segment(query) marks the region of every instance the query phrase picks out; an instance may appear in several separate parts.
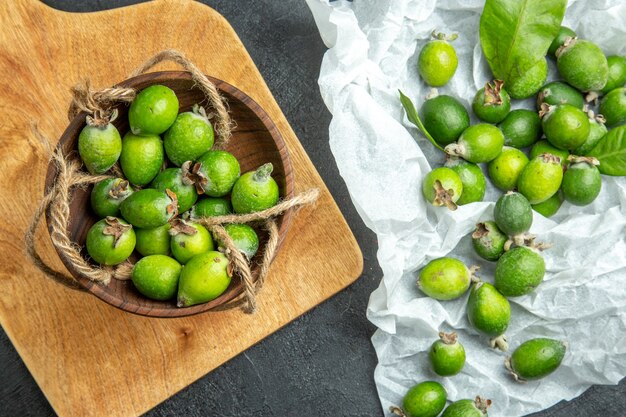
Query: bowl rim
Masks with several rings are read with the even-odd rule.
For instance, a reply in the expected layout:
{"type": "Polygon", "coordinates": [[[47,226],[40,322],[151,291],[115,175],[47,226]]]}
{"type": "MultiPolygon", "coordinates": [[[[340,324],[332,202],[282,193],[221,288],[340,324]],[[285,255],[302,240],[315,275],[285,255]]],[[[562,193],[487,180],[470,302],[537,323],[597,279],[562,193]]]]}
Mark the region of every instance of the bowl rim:
{"type": "MultiPolygon", "coordinates": [[[[184,317],[209,311],[234,299],[244,291],[243,284],[241,279],[230,285],[228,290],[218,298],[209,302],[188,307],[180,308],[173,305],[169,307],[156,307],[138,306],[118,297],[113,293],[107,292],[104,286],[93,281],[74,269],[70,260],[59,251],[56,246],[52,245],[66,268],[85,290],[108,304],[124,311],[144,316],[166,318],[184,317]]],[[[206,75],[219,91],[232,96],[240,101],[258,117],[265,127],[275,143],[284,167],[285,179],[285,192],[283,198],[287,199],[294,196],[295,180],[289,152],[283,137],[278,128],[264,109],[253,99],[245,93],[234,86],[222,80],[206,75]]],[[[194,81],[189,71],[157,71],[138,75],[119,82],[115,86],[132,88],[147,82],[153,84],[168,80],[176,79],[194,81]]],[[[85,123],[86,112],[81,112],[72,119],[60,137],[55,148],[63,147],[71,138],[74,132],[81,128],[85,123]]],[[[278,234],[277,255],[283,243],[293,219],[294,209],[290,208],[282,214],[278,234]]],[[[47,193],[54,182],[57,172],[55,163],[50,160],[45,181],[45,193],[47,193]]],[[[48,234],[52,234],[50,218],[52,208],[48,207],[46,211],[46,219],[48,234]]],[[[258,265],[251,270],[255,279],[258,275],[260,269],[258,265]]]]}

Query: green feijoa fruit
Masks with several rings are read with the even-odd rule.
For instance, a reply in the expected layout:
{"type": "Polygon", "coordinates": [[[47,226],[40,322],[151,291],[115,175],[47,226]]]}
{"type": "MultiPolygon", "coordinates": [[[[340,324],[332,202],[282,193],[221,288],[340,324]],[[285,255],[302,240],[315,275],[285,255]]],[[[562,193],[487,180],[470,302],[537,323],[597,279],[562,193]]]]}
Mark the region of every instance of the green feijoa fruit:
{"type": "Polygon", "coordinates": [[[210,234],[205,227],[199,224],[185,221],[180,219],[176,219],[171,222],[172,225],[169,231],[171,236],[170,247],[172,254],[176,260],[182,264],[186,264],[190,259],[199,254],[214,250],[214,244],[210,234]]]}
{"type": "Polygon", "coordinates": [[[489,123],[498,123],[506,117],[510,110],[510,98],[508,93],[503,87],[503,81],[499,80],[486,83],[484,87],[477,92],[472,103],[472,108],[477,117],[482,120],[489,123]]]}
{"type": "Polygon", "coordinates": [[[135,228],[136,238],[136,243],[135,250],[144,256],[155,255],[168,255],[170,252],[170,240],[171,240],[169,232],[171,226],[169,222],[163,225],[155,228],[147,229],[135,228]]]}
{"type": "Polygon", "coordinates": [[[158,174],[151,183],[151,187],[158,190],[163,191],[167,189],[171,190],[177,196],[178,206],[178,212],[182,213],[190,209],[195,203],[198,198],[198,194],[194,185],[184,174],[184,169],[176,168],[168,168],[158,174]]]}
{"type": "Polygon", "coordinates": [[[497,290],[493,285],[482,281],[474,284],[472,286],[468,300],[467,309],[468,321],[480,332],[491,337],[490,343],[491,347],[496,347],[505,352],[508,348],[504,334],[508,326],[511,314],[510,305],[507,299],[501,294],[497,290]]]}
{"type": "Polygon", "coordinates": [[[613,127],[622,124],[626,122],[626,87],[621,88],[617,88],[608,93],[601,101],[600,106],[600,112],[604,117],[606,121],[606,126],[613,127]]]}
{"type": "Polygon", "coordinates": [[[197,219],[203,217],[222,216],[232,213],[232,206],[229,200],[222,198],[214,197],[216,198],[208,197],[199,200],[191,209],[190,216],[193,219],[197,219]]]}
{"type": "Polygon", "coordinates": [[[136,239],[132,226],[120,219],[110,216],[95,223],[90,229],[87,234],[86,243],[86,248],[89,255],[93,260],[102,265],[113,266],[125,261],[132,253],[135,247],[136,239]]]}
{"type": "Polygon", "coordinates": [[[87,169],[92,174],[102,174],[110,169],[118,160],[122,151],[122,140],[119,131],[111,122],[104,126],[86,125],[79,134],[78,145],[79,154],[87,169]]]}
{"type": "Polygon", "coordinates": [[[575,155],[583,156],[592,150],[600,141],[608,131],[604,123],[605,121],[604,117],[600,115],[596,116],[593,115],[593,112],[590,112],[590,121],[589,119],[590,127],[590,132],[587,138],[583,144],[571,152],[575,155]]]}
{"type": "Polygon", "coordinates": [[[120,157],[120,162],[123,173],[131,184],[142,186],[149,184],[159,172],[163,164],[164,158],[164,154],[162,141],[158,135],[142,136],[138,136],[130,132],[123,137],[122,150],[120,157]]]}
{"type": "Polygon", "coordinates": [[[548,54],[555,57],[557,51],[565,42],[568,37],[572,38],[576,37],[576,33],[571,29],[565,26],[561,26],[556,36],[550,45],[548,50],[548,54]]]}
{"type": "Polygon", "coordinates": [[[179,280],[177,307],[186,307],[210,301],[218,297],[224,293],[231,282],[232,272],[228,259],[221,253],[216,251],[209,251],[195,256],[189,260],[182,270],[179,280]]]}
{"type": "Polygon", "coordinates": [[[468,113],[464,106],[457,100],[451,96],[443,95],[439,95],[425,101],[420,111],[420,117],[426,130],[440,145],[444,146],[456,141],[461,134],[470,124],[470,118],[468,113]]]}
{"type": "Polygon", "coordinates": [[[517,381],[522,382],[528,380],[533,380],[542,378],[554,372],[560,365],[566,353],[566,344],[562,341],[546,338],[535,338],[522,343],[513,353],[511,357],[506,359],[505,366],[517,381]]]}
{"type": "Polygon", "coordinates": [[[531,160],[543,154],[547,153],[555,156],[559,158],[562,166],[567,165],[567,160],[570,154],[569,151],[565,150],[559,149],[551,145],[548,141],[544,139],[537,142],[533,145],[530,151],[529,157],[531,160]]]}
{"type": "Polygon", "coordinates": [[[558,70],[564,80],[577,89],[584,92],[601,90],[607,84],[609,71],[607,59],[601,49],[595,44],[589,41],[573,38],[568,40],[556,51],[558,70]]]}
{"type": "Polygon", "coordinates": [[[428,202],[438,207],[446,205],[451,210],[456,210],[457,207],[456,203],[462,195],[463,189],[463,184],[458,174],[450,168],[445,167],[441,167],[433,170],[426,175],[422,183],[422,191],[425,198],[428,202]]]}
{"type": "MultiPolygon", "coordinates": [[[[232,240],[236,248],[245,255],[248,259],[252,259],[257,252],[259,247],[259,241],[258,236],[254,229],[248,225],[244,224],[227,224],[224,228],[232,240]]],[[[219,246],[223,246],[222,242],[218,242],[219,246]]]]}
{"type": "Polygon", "coordinates": [[[551,197],[544,201],[540,203],[532,205],[533,210],[539,213],[545,217],[550,217],[557,213],[558,209],[561,207],[563,200],[562,192],[560,190],[551,197]]]}
{"type": "Polygon", "coordinates": [[[504,191],[512,190],[516,187],[518,178],[521,172],[529,162],[528,158],[521,150],[511,147],[505,146],[500,154],[488,164],[488,168],[489,176],[493,184],[498,188],[504,191]]]}
{"type": "Polygon", "coordinates": [[[408,391],[403,400],[403,406],[401,410],[396,407],[391,407],[390,410],[394,414],[406,417],[434,417],[438,416],[445,406],[447,399],[447,393],[443,386],[439,383],[434,381],[425,381],[414,386],[408,391]]]}
{"type": "Polygon", "coordinates": [[[134,285],[139,292],[150,299],[159,300],[168,300],[174,297],[177,291],[179,277],[183,267],[174,259],[168,256],[156,254],[147,256],[141,259],[134,265],[131,278],[134,285]]]}
{"type": "Polygon", "coordinates": [[[474,400],[466,399],[460,400],[453,403],[447,407],[441,417],[488,417],[487,409],[488,410],[492,403],[490,399],[484,400],[478,396],[474,400]]]}
{"type": "Polygon", "coordinates": [[[186,177],[186,182],[193,182],[199,194],[205,194],[211,197],[221,197],[226,195],[230,192],[240,175],[240,165],[236,158],[229,152],[218,150],[210,150],[199,157],[195,163],[187,170],[186,177]]]}
{"type": "Polygon", "coordinates": [[[476,253],[484,259],[491,261],[497,261],[504,252],[504,247],[508,239],[507,235],[502,232],[494,221],[488,221],[486,222],[478,223],[475,230],[472,234],[472,242],[476,253]]]}
{"type": "Polygon", "coordinates": [[[445,152],[451,155],[460,157],[470,162],[477,163],[488,162],[496,158],[500,153],[504,144],[504,136],[501,130],[495,126],[488,124],[481,123],[469,127],[463,132],[456,143],[449,144],[445,148],[445,152]]]}
{"type": "Polygon", "coordinates": [[[267,162],[256,170],[245,173],[234,184],[231,195],[231,200],[232,206],[235,212],[241,214],[256,212],[270,208],[277,204],[279,197],[279,189],[277,183],[271,176],[273,165],[267,162]]]}
{"type": "Polygon", "coordinates": [[[152,189],[143,189],[133,193],[132,195],[125,199],[120,208],[122,216],[130,223],[136,227],[147,229],[155,228],[163,225],[176,215],[178,203],[175,194],[169,190],[163,191],[152,189]]]}
{"type": "Polygon", "coordinates": [[[429,352],[429,356],[431,364],[435,373],[441,376],[452,376],[458,374],[462,369],[465,363],[466,357],[465,351],[463,345],[458,340],[457,334],[453,332],[448,334],[440,331],[439,335],[440,339],[436,341],[432,344],[429,352]]]}
{"type": "Polygon", "coordinates": [[[165,151],[169,160],[176,165],[180,166],[187,161],[194,161],[205,153],[210,150],[214,142],[214,131],[212,126],[203,107],[195,104],[191,112],[180,113],[172,125],[167,131],[164,136],[164,143],[165,151]]]}
{"type": "Polygon", "coordinates": [[[546,200],[556,193],[560,187],[563,177],[563,170],[560,158],[548,153],[544,153],[530,160],[518,178],[518,191],[527,198],[531,204],[537,204],[546,200]]]}
{"type": "Polygon", "coordinates": [[[504,136],[504,145],[511,146],[517,148],[522,148],[533,145],[541,136],[542,132],[541,121],[537,113],[533,111],[525,109],[518,109],[510,112],[498,126],[501,130],[504,136]]]}
{"type": "Polygon", "coordinates": [[[511,97],[515,99],[525,99],[535,95],[544,84],[546,82],[548,73],[548,67],[546,59],[544,58],[539,61],[523,74],[517,77],[513,77],[508,80],[506,87],[511,97]]]}
{"type": "Polygon", "coordinates": [[[458,59],[454,47],[446,40],[453,40],[456,36],[447,38],[442,34],[435,34],[433,31],[433,36],[437,38],[428,42],[421,50],[418,59],[418,71],[423,80],[429,85],[433,87],[439,87],[444,85],[453,77],[458,65],[458,59]]]}
{"type": "Polygon", "coordinates": [[[498,199],[494,208],[494,216],[495,222],[500,230],[510,236],[514,236],[522,234],[528,231],[532,224],[533,217],[531,205],[525,196],[517,192],[509,191],[498,199]]]}
{"type": "Polygon", "coordinates": [[[139,92],[131,104],[128,114],[129,122],[132,133],[136,135],[159,135],[167,130],[174,122],[177,117],[179,108],[179,101],[174,91],[167,87],[162,85],[152,85],[139,92]]]}
{"type": "Polygon", "coordinates": [[[115,217],[119,215],[119,208],[124,199],[133,193],[133,189],[129,185],[128,181],[118,178],[110,178],[101,181],[95,184],[90,196],[91,207],[96,214],[102,218],[109,216],[115,217]]]}
{"type": "Polygon", "coordinates": [[[481,168],[477,165],[466,161],[460,158],[452,157],[448,157],[446,161],[445,166],[456,172],[461,180],[462,184],[462,193],[456,204],[462,205],[474,202],[482,201],[486,190],[486,180],[481,168]]]}
{"type": "Polygon", "coordinates": [[[537,109],[541,111],[542,104],[545,103],[549,105],[569,104],[582,110],[585,104],[584,96],[577,90],[565,82],[558,81],[554,81],[543,86],[539,91],[537,98],[537,109]]]}
{"type": "Polygon", "coordinates": [[[534,290],[543,280],[545,273],[545,262],[542,256],[534,250],[521,246],[512,249],[506,252],[501,256],[496,265],[495,276],[495,288],[503,295],[509,297],[513,297],[525,295],[534,290]]]}
{"type": "Polygon", "coordinates": [[[626,85],[626,56],[617,56],[608,56],[607,60],[609,71],[608,79],[605,87],[601,90],[601,94],[605,95],[616,88],[626,85]]]}
{"type": "Polygon", "coordinates": [[[466,267],[464,263],[457,259],[448,257],[442,257],[429,262],[420,272],[417,285],[424,293],[432,298],[439,300],[449,300],[457,298],[464,294],[469,287],[471,281],[472,271],[466,267]]]}
{"type": "Polygon", "coordinates": [[[581,146],[589,136],[590,130],[588,115],[581,110],[569,104],[562,104],[554,106],[545,105],[542,109],[542,124],[543,130],[548,141],[557,148],[570,150],[581,146]]]}
{"type": "Polygon", "coordinates": [[[561,188],[565,200],[575,205],[580,206],[587,205],[594,201],[601,191],[601,175],[596,165],[598,162],[595,158],[585,157],[575,157],[564,174],[561,188]]]}

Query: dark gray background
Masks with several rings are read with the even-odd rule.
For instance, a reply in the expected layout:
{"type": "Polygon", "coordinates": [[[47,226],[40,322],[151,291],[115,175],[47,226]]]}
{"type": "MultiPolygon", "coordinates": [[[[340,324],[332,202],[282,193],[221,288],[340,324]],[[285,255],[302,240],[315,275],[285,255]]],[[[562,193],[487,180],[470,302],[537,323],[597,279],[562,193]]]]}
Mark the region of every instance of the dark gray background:
{"type": "MultiPolygon", "coordinates": [[[[320,97],[317,82],[322,57],[326,49],[320,39],[313,19],[304,1],[259,0],[251,1],[217,0],[205,2],[225,16],[242,40],[293,128],[336,200],[360,244],[364,257],[365,272],[355,284],[217,369],[150,411],[146,416],[273,416],[277,417],[290,416],[383,416],[372,377],[377,358],[369,340],[375,329],[366,319],[365,312],[369,295],[377,286],[382,274],[376,262],[376,237],[363,223],[351,204],[346,187],[337,170],[328,145],[328,128],[331,117],[320,97]]],[[[3,331],[0,331],[0,416],[48,416],[54,413],[3,331]]],[[[573,402],[559,404],[533,417],[569,417],[626,416],[626,379],[618,386],[593,387],[573,402]]],[[[72,12],[93,11],[139,3],[134,0],[44,0],[50,6],[72,12]]]]}

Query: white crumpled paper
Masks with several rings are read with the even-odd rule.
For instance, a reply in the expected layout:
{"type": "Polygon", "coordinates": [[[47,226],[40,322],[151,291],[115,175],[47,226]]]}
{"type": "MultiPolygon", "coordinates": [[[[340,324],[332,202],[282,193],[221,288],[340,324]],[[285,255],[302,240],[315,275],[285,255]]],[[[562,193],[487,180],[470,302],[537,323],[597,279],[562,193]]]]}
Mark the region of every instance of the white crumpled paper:
{"type": "MultiPolygon", "coordinates": [[[[401,88],[420,107],[429,90],[416,74],[417,55],[433,30],[460,34],[454,44],[459,57],[459,67],[451,82],[439,91],[460,98],[468,109],[475,93],[491,76],[480,47],[478,29],[483,0],[404,0],[348,1],[307,0],[325,42],[330,47],[323,60],[319,81],[321,93],[333,116],[330,128],[331,149],[357,209],[367,225],[378,235],[378,259],[384,274],[380,287],[371,294],[367,316],[379,328],[372,339],[379,361],[374,375],[383,408],[399,404],[409,387],[425,379],[443,382],[451,401],[480,395],[493,400],[490,416],[521,416],[578,396],[592,384],[617,384],[626,374],[626,178],[603,177],[603,191],[594,203],[583,208],[564,203],[558,214],[549,220],[535,212],[532,230],[541,240],[555,245],[544,253],[547,269],[545,282],[530,295],[511,299],[512,317],[507,333],[511,351],[528,338],[547,337],[566,340],[570,346],[560,369],[546,379],[521,385],[512,381],[502,365],[507,354],[489,349],[486,339],[470,327],[465,314],[467,295],[455,301],[441,302],[428,298],[416,289],[417,271],[433,258],[449,255],[482,267],[479,274],[483,280],[492,281],[494,264],[482,261],[473,253],[468,235],[479,221],[491,219],[494,202],[500,194],[490,187],[484,202],[462,206],[455,212],[427,205],[420,190],[423,175],[443,162],[443,157],[406,119],[396,91],[401,88]],[[467,362],[461,374],[443,379],[430,371],[426,352],[441,330],[456,330],[467,352],[467,362]]],[[[590,1],[570,1],[564,22],[582,37],[597,42],[607,54],[626,54],[626,2],[618,0],[590,1]]],[[[517,103],[532,109],[532,101],[517,103]]],[[[551,62],[551,80],[557,75],[551,62]]]]}

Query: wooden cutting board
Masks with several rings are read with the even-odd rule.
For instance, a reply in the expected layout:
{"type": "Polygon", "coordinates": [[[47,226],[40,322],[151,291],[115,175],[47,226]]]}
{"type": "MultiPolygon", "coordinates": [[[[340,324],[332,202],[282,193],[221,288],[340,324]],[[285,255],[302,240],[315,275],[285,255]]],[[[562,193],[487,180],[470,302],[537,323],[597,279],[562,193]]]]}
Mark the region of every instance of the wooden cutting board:
{"type": "MultiPolygon", "coordinates": [[[[125,416],[141,414],[353,282],[362,273],[362,255],[347,224],[235,32],[222,16],[203,4],[181,0],[161,0],[98,13],[76,14],[56,11],[35,0],[11,0],[0,8],[0,156],[0,216],[0,251],[4,254],[0,267],[0,322],[56,412],[62,416],[102,415],[125,416]],[[323,192],[317,207],[303,209],[297,216],[260,296],[258,314],[249,316],[235,310],[176,319],[155,319],[124,313],[88,294],[69,290],[48,280],[25,258],[22,237],[42,194],[48,160],[30,132],[30,122],[36,122],[43,133],[56,140],[67,126],[66,109],[70,98],[69,87],[88,77],[96,88],[113,85],[154,53],[167,47],[181,50],[205,72],[234,85],[255,99],[269,114],[288,143],[296,177],[296,192],[318,186],[323,192]]],[[[43,226],[37,236],[45,258],[59,270],[63,270],[43,226]]],[[[176,69],[165,64],[157,69],[176,69]]]]}

